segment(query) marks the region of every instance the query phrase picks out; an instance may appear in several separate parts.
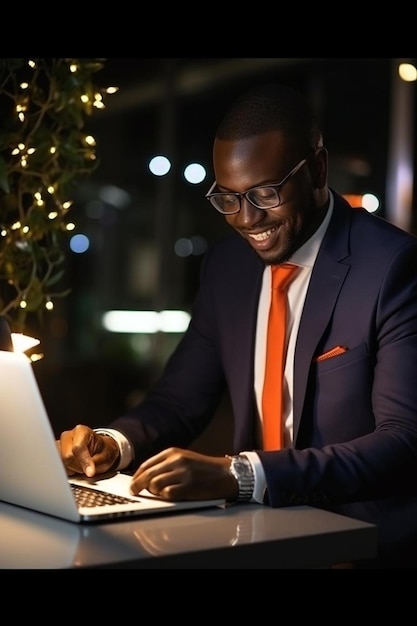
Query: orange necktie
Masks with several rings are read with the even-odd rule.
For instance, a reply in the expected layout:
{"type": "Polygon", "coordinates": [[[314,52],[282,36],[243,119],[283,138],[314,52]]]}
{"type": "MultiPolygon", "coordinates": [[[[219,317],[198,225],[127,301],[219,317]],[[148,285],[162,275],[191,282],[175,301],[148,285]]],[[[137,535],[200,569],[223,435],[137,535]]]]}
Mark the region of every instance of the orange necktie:
{"type": "Polygon", "coordinates": [[[286,349],[287,307],[287,288],[299,266],[288,264],[271,266],[272,275],[271,300],[268,322],[268,328],[266,352],[265,372],[262,401],[263,423],[263,450],[277,450],[282,448],[283,444],[282,431],[283,378],[286,349]]]}

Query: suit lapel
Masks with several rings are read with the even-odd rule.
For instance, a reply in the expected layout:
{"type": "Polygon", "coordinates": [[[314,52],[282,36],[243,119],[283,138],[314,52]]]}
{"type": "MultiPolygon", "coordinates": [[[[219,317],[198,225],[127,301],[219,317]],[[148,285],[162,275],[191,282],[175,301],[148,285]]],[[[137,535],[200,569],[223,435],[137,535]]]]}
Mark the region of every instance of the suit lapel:
{"type": "Polygon", "coordinates": [[[230,294],[232,299],[225,308],[229,311],[233,311],[229,318],[230,324],[226,332],[228,348],[225,367],[229,374],[229,389],[233,402],[235,412],[238,417],[239,431],[237,435],[239,441],[238,445],[239,449],[251,449],[254,445],[254,425],[253,416],[256,411],[254,389],[253,390],[254,377],[255,332],[257,320],[258,304],[264,266],[253,252],[248,247],[241,259],[239,276],[235,280],[233,293],[230,294]]]}
{"type": "Polygon", "coordinates": [[[294,432],[294,442],[296,440],[305,399],[310,368],[318,344],[331,318],[335,304],[350,266],[346,259],[349,255],[349,239],[351,215],[352,209],[335,193],[335,201],[333,214],[326,234],[314,265],[302,315],[296,345],[294,368],[293,424],[294,432]]]}

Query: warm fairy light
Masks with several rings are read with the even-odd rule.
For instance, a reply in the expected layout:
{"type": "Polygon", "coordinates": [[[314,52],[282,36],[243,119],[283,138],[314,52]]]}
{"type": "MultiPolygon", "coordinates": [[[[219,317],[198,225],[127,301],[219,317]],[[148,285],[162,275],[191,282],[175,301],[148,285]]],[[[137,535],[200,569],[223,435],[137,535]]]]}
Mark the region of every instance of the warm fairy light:
{"type": "Polygon", "coordinates": [[[29,147],[25,153],[22,152],[26,150],[25,144],[21,143],[20,143],[17,148],[15,148],[11,151],[12,156],[16,156],[20,153],[24,153],[22,154],[21,155],[21,163],[22,167],[26,167],[27,165],[27,157],[35,153],[36,149],[35,147],[29,147]]]}
{"type": "Polygon", "coordinates": [[[19,305],[21,309],[26,309],[27,305],[27,303],[25,299],[23,299],[20,301],[20,305],[19,305]]]}
{"type": "Polygon", "coordinates": [[[11,225],[11,229],[13,230],[17,230],[21,228],[21,226],[22,226],[20,221],[18,221],[16,222],[11,225]]]}
{"type": "Polygon", "coordinates": [[[71,201],[67,201],[63,203],[63,206],[62,204],[64,210],[67,210],[72,206],[73,202],[71,201]]]}
{"type": "Polygon", "coordinates": [[[108,94],[112,94],[116,93],[119,89],[118,87],[112,86],[113,87],[109,87],[104,91],[108,94]]]}
{"type": "Polygon", "coordinates": [[[19,113],[23,112],[25,111],[27,107],[22,105],[23,104],[17,104],[16,107],[16,112],[19,113]]]}
{"type": "Polygon", "coordinates": [[[70,64],[69,68],[72,73],[74,73],[78,70],[78,66],[74,63],[70,64]]]}
{"type": "Polygon", "coordinates": [[[65,225],[67,226],[65,227],[67,231],[73,231],[75,228],[75,224],[72,222],[69,223],[65,225]]]}
{"type": "Polygon", "coordinates": [[[53,310],[54,306],[54,305],[51,299],[49,298],[48,297],[45,303],[45,308],[48,310],[53,310]]]}
{"type": "Polygon", "coordinates": [[[48,213],[48,218],[51,220],[56,219],[58,215],[58,212],[56,211],[52,211],[48,213]]]}
{"type": "Polygon", "coordinates": [[[95,146],[96,144],[95,138],[91,135],[87,135],[85,138],[85,142],[89,145],[91,146],[95,146]]]}
{"type": "Polygon", "coordinates": [[[29,230],[29,226],[25,225],[27,226],[25,226],[22,228],[22,232],[23,234],[27,234],[28,233],[30,229],[29,230]]]}
{"type": "Polygon", "coordinates": [[[87,103],[89,102],[89,98],[87,94],[82,94],[80,98],[83,103],[87,103]]]}
{"type": "Polygon", "coordinates": [[[51,195],[55,193],[55,187],[53,185],[49,185],[47,189],[48,193],[52,194],[51,195]]]}
{"type": "Polygon", "coordinates": [[[50,154],[55,154],[57,150],[56,146],[51,146],[49,150],[50,154]]]}
{"type": "Polygon", "coordinates": [[[32,69],[36,67],[36,64],[34,60],[30,60],[29,59],[28,64],[32,69]]]}

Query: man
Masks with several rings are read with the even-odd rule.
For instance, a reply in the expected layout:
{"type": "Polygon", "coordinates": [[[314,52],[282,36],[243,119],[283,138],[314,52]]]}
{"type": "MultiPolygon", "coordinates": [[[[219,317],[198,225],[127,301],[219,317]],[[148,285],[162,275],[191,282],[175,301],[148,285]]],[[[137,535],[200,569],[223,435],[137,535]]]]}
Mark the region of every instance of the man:
{"type": "Polygon", "coordinates": [[[281,85],[257,86],[236,101],[219,125],[213,148],[215,182],[206,196],[231,227],[231,233],[206,253],[190,326],[168,362],[159,381],[141,404],[103,429],[93,430],[81,424],[61,435],[59,445],[68,474],[82,472],[90,476],[112,468],[132,470],[131,493],[145,489],[171,500],[224,497],[231,501],[251,500],[275,507],[303,504],[321,507],[377,524],[379,536],[379,561],[371,566],[414,566],[417,549],[417,238],[380,218],[350,206],[327,182],[328,164],[322,134],[312,112],[297,93],[281,85]],[[262,399],[272,267],[286,263],[297,266],[297,272],[288,288],[287,356],[284,375],[285,405],[282,420],[285,447],[266,451],[262,443],[263,417],[262,399]],[[234,419],[233,458],[203,455],[186,449],[208,424],[226,389],[230,395],[234,419]]]}

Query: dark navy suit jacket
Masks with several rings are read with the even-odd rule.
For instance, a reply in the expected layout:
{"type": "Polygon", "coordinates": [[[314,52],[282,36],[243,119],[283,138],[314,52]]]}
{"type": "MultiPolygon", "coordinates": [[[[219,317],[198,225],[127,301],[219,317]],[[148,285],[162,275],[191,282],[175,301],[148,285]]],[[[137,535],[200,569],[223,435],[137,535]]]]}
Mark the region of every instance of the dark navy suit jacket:
{"type": "MultiPolygon", "coordinates": [[[[334,211],[316,260],[306,298],[296,345],[294,368],[294,439],[292,448],[277,452],[258,451],[266,474],[268,505],[275,507],[302,504],[314,505],[378,524],[381,556],[402,555],[417,559],[417,238],[365,210],[353,209],[334,191],[334,211]],[[338,345],[348,348],[344,354],[316,363],[316,357],[338,345]]],[[[111,424],[126,434],[135,446],[135,467],[147,456],[171,445],[188,446],[206,427],[227,387],[232,404],[234,423],[234,453],[254,448],[255,399],[254,394],[254,355],[257,312],[263,269],[263,263],[243,238],[232,232],[213,246],[206,254],[202,266],[200,288],[195,301],[190,326],[167,364],[164,374],[143,403],[111,424]]]]}

